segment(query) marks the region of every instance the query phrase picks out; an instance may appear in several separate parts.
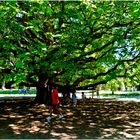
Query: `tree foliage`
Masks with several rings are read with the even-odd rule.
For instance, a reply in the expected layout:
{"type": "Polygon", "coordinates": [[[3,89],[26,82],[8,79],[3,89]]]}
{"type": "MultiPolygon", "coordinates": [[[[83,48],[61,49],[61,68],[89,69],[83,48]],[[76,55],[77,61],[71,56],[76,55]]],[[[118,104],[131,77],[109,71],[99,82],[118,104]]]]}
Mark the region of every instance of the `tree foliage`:
{"type": "Polygon", "coordinates": [[[139,63],[140,57],[140,24],[139,20],[140,4],[138,1],[129,2],[119,1],[72,1],[17,1],[10,2],[1,2],[0,9],[1,9],[0,22],[0,35],[1,41],[0,40],[1,49],[1,74],[3,74],[3,78],[14,81],[14,83],[18,84],[22,82],[30,84],[30,86],[44,86],[49,83],[54,81],[58,83],[58,85],[69,85],[70,89],[73,89],[80,86],[88,87],[89,86],[95,86],[99,84],[103,84],[117,77],[127,76],[128,74],[129,67],[134,67],[139,63]]]}

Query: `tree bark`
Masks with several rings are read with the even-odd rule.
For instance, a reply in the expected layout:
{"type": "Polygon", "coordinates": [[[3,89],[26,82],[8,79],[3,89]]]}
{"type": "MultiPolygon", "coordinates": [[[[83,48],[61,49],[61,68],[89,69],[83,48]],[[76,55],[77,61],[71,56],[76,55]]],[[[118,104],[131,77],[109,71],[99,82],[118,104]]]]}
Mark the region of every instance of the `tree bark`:
{"type": "Polygon", "coordinates": [[[114,90],[112,90],[112,95],[114,95],[114,90]]]}
{"type": "Polygon", "coordinates": [[[41,85],[36,87],[37,91],[36,89],[37,92],[36,93],[35,102],[38,103],[45,104],[49,105],[51,102],[51,97],[52,83],[47,83],[47,86],[44,85],[46,84],[38,84],[41,85]]]}
{"type": "Polygon", "coordinates": [[[46,90],[45,86],[37,86],[36,89],[36,93],[35,102],[39,103],[43,103],[41,104],[45,103],[45,98],[46,90]]]}
{"type": "Polygon", "coordinates": [[[2,90],[3,90],[7,89],[5,87],[5,80],[3,80],[2,85],[2,90]]]}

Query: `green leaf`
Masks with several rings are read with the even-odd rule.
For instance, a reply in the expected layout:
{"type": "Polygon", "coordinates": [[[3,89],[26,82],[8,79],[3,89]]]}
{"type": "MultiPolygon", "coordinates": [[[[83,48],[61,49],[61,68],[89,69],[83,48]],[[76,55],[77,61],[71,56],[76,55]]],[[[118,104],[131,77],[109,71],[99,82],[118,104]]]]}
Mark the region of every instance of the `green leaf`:
{"type": "Polygon", "coordinates": [[[48,15],[52,15],[52,11],[51,7],[47,6],[49,7],[46,7],[46,14],[48,15]]]}
{"type": "Polygon", "coordinates": [[[23,64],[22,61],[17,61],[15,65],[17,68],[22,68],[23,64]]]}

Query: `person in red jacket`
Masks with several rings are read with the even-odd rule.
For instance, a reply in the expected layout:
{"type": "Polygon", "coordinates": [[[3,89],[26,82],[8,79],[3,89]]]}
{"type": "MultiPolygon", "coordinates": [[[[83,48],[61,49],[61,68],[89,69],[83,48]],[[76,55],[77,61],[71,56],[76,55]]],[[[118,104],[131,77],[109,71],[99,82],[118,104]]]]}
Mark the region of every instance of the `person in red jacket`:
{"type": "Polygon", "coordinates": [[[54,110],[57,110],[59,112],[60,116],[59,117],[60,119],[64,117],[62,113],[62,111],[59,107],[59,102],[58,91],[56,87],[54,85],[52,88],[52,93],[51,97],[52,99],[52,103],[50,109],[50,116],[49,116],[45,119],[49,120],[52,119],[52,114],[54,110]]]}

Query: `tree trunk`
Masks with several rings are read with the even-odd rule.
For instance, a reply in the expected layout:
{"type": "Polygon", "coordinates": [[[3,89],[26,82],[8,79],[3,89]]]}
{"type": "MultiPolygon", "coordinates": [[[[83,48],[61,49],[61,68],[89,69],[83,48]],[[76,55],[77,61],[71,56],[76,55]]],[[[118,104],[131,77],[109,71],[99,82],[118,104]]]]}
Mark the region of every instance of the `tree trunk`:
{"type": "Polygon", "coordinates": [[[35,102],[49,105],[51,102],[51,94],[52,86],[49,82],[45,88],[45,84],[41,84],[40,86],[36,87],[37,91],[35,99],[35,102]]]}
{"type": "Polygon", "coordinates": [[[36,88],[36,93],[35,102],[39,103],[43,103],[41,104],[45,103],[46,99],[45,100],[46,90],[45,86],[39,86],[37,87],[36,88]]]}
{"type": "Polygon", "coordinates": [[[112,90],[112,95],[114,95],[114,90],[112,90]]]}
{"type": "Polygon", "coordinates": [[[61,92],[63,96],[61,102],[64,106],[65,105],[70,103],[70,96],[71,88],[69,84],[65,84],[67,85],[61,86],[59,88],[59,92],[61,92]]]}
{"type": "Polygon", "coordinates": [[[2,90],[3,90],[7,89],[5,87],[5,80],[3,80],[2,85],[2,90]]]}

